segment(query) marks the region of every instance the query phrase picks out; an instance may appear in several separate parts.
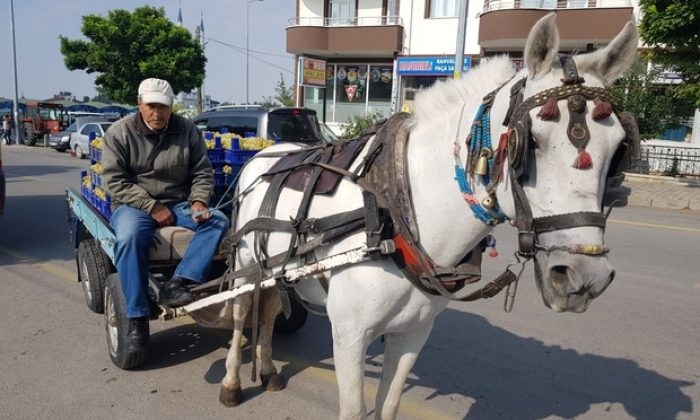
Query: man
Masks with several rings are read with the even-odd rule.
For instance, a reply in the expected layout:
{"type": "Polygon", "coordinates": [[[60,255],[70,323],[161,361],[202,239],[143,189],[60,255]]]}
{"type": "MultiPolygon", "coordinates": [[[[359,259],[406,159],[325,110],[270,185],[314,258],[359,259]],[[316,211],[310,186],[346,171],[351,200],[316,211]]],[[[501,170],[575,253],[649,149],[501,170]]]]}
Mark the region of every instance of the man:
{"type": "Polygon", "coordinates": [[[160,226],[174,225],[192,229],[195,233],[173,276],[160,291],[160,302],[173,307],[185,305],[193,301],[193,296],[187,289],[188,285],[206,281],[213,256],[229,226],[228,218],[220,211],[208,211],[208,205],[213,188],[213,172],[201,134],[192,122],[172,113],[173,92],[169,82],[160,79],[150,78],[142,81],[138,90],[138,113],[126,117],[113,124],[105,133],[102,160],[104,185],[112,200],[112,214],[110,222],[115,232],[116,242],[114,246],[115,264],[126,300],[129,329],[126,345],[126,352],[143,351],[148,343],[150,309],[148,291],[148,262],[155,229],[160,226]]]}
{"type": "Polygon", "coordinates": [[[11,133],[12,129],[10,116],[6,115],[4,116],[3,117],[2,127],[3,133],[3,139],[4,143],[8,145],[12,144],[11,137],[11,133]]]}

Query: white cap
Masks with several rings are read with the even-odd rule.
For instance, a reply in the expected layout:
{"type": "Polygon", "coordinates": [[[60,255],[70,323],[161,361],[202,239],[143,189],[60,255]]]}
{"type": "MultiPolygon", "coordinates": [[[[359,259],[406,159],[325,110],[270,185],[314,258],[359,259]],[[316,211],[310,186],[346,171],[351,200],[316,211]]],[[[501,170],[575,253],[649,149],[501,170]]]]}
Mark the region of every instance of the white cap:
{"type": "Polygon", "coordinates": [[[139,98],[142,103],[159,103],[168,106],[172,106],[174,94],[170,84],[165,80],[154,78],[149,78],[144,80],[143,80],[139,86],[138,91],[139,98]]]}

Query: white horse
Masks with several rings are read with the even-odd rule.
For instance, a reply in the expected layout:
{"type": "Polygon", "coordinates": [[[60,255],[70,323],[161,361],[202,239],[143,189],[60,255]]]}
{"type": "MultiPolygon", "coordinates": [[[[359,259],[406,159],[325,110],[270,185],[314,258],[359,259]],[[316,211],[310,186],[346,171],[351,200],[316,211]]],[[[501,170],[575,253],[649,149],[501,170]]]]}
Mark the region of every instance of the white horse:
{"type": "MultiPolygon", "coordinates": [[[[524,51],[525,68],[516,74],[507,58],[494,58],[470,71],[461,79],[438,84],[417,96],[405,161],[414,221],[420,248],[430,261],[426,267],[454,267],[493,229],[477,213],[493,216],[498,209],[519,228],[521,256],[535,259],[536,279],[545,304],[557,311],[581,312],[611,283],[615,272],[608,260],[603,238],[605,219],[600,210],[610,161],[626,134],[617,114],[598,106],[605,97],[603,89],[629,67],[635,55],[638,40],[635,26],[630,22],[604,50],[573,56],[574,66],[557,58],[559,39],[555,14],[548,14],[533,26],[524,51]],[[470,168],[471,152],[488,147],[509,157],[491,161],[492,174],[501,171],[501,178],[492,175],[490,185],[468,169],[465,186],[455,182],[455,166],[470,168]],[[493,143],[470,147],[472,121],[479,118],[487,93],[494,92],[490,106],[490,130],[477,136],[493,138],[493,143]],[[544,93],[546,102],[534,96],[544,93]],[[581,91],[578,96],[566,88],[581,91]]],[[[339,391],[340,419],[365,419],[366,407],[363,397],[364,361],[369,343],[383,335],[385,342],[384,364],[375,407],[377,419],[395,419],[405,381],[430,333],[437,316],[450,300],[413,284],[391,258],[380,258],[334,269],[304,278],[292,287],[304,301],[325,307],[332,325],[334,363],[339,391]]],[[[264,156],[294,148],[284,144],[263,151],[243,169],[239,182],[241,196],[235,221],[238,229],[259,216],[270,183],[260,179],[279,158],[264,156]]],[[[220,402],[232,407],[242,401],[240,376],[242,331],[253,306],[254,295],[248,294],[235,298],[233,309],[235,327],[221,386],[220,402]]],[[[262,384],[272,391],[285,386],[271,360],[272,323],[282,307],[277,287],[260,291],[260,328],[254,361],[259,361],[262,384]]],[[[310,202],[307,217],[320,218],[363,207],[362,186],[345,177],[332,195],[314,196],[310,202]]],[[[287,251],[292,235],[288,232],[270,232],[265,244],[259,231],[243,235],[236,252],[237,268],[258,264],[263,254],[273,255],[287,251]]],[[[313,250],[316,260],[366,246],[367,236],[364,229],[313,250]]],[[[303,193],[283,187],[271,217],[284,222],[296,217],[303,193]]],[[[235,280],[237,285],[255,280],[252,276],[235,280]]],[[[372,138],[360,153],[362,157],[373,144],[372,138]]],[[[286,267],[301,265],[293,258],[286,267]]],[[[270,276],[279,268],[262,270],[270,276]]]]}

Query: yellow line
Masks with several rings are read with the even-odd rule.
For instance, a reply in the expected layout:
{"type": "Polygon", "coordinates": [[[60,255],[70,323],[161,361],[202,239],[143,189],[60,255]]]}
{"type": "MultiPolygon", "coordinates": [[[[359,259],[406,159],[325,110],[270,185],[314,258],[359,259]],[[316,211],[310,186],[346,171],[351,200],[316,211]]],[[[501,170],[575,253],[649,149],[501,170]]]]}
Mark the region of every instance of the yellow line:
{"type": "Polygon", "coordinates": [[[639,222],[627,221],[616,219],[609,219],[609,221],[614,223],[630,225],[648,227],[664,229],[683,231],[690,232],[700,233],[700,228],[691,228],[675,226],[649,223],[639,222]]]}
{"type": "Polygon", "coordinates": [[[30,256],[4,247],[0,247],[3,253],[12,257],[18,263],[27,264],[39,268],[65,280],[73,282],[77,282],[77,271],[68,270],[55,263],[40,261],[30,256]]]}
{"type": "MultiPolygon", "coordinates": [[[[303,374],[337,387],[337,382],[333,366],[329,364],[317,363],[310,364],[307,360],[297,358],[292,355],[281,353],[282,357],[297,370],[303,374]]],[[[450,420],[456,418],[441,411],[426,407],[424,401],[407,398],[404,394],[401,399],[399,411],[402,415],[421,420],[450,420]]],[[[365,381],[363,392],[365,399],[373,402],[378,391],[378,386],[373,383],[369,383],[365,381]]]]}

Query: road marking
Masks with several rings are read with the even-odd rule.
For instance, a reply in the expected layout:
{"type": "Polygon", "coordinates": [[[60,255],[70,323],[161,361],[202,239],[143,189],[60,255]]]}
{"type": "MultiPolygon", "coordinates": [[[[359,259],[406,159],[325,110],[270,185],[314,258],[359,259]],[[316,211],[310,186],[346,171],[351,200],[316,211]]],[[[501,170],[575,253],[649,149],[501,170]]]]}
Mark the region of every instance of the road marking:
{"type": "Polygon", "coordinates": [[[665,225],[649,223],[629,221],[622,220],[616,219],[608,219],[608,221],[615,223],[622,224],[638,226],[665,229],[683,231],[689,232],[700,233],[700,228],[693,228],[665,225]]]}
{"type": "MultiPolygon", "coordinates": [[[[328,384],[337,387],[337,382],[333,365],[312,362],[309,360],[301,359],[283,352],[279,356],[301,373],[328,384]]],[[[421,420],[449,420],[455,417],[437,410],[426,407],[424,401],[413,399],[403,396],[400,403],[399,411],[402,415],[421,420]]],[[[67,281],[77,282],[77,272],[66,269],[55,263],[49,262],[42,262],[28,255],[11,250],[0,246],[1,251],[15,259],[17,263],[29,264],[50,273],[67,281]]],[[[378,385],[365,381],[363,392],[364,398],[373,402],[378,390],[378,385]]],[[[180,325],[197,324],[189,315],[171,319],[176,324],[180,325]]],[[[285,361],[277,361],[283,363],[285,361]]]]}
{"type": "MultiPolygon", "coordinates": [[[[307,375],[337,387],[337,382],[333,365],[319,363],[297,358],[294,356],[280,351],[281,357],[302,374],[307,375]]],[[[426,407],[424,401],[412,399],[402,396],[399,411],[403,416],[409,416],[412,418],[424,420],[448,420],[456,418],[452,415],[448,415],[444,412],[426,407]]],[[[374,401],[379,387],[373,383],[369,383],[365,380],[363,393],[366,400],[374,401]]]]}
{"type": "Polygon", "coordinates": [[[28,264],[41,269],[50,273],[67,281],[73,282],[77,281],[77,271],[68,270],[55,263],[49,262],[42,262],[30,256],[10,249],[5,247],[0,247],[3,253],[12,257],[18,263],[28,264]]]}

